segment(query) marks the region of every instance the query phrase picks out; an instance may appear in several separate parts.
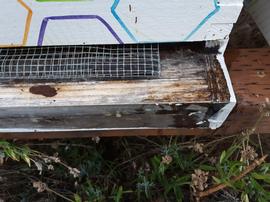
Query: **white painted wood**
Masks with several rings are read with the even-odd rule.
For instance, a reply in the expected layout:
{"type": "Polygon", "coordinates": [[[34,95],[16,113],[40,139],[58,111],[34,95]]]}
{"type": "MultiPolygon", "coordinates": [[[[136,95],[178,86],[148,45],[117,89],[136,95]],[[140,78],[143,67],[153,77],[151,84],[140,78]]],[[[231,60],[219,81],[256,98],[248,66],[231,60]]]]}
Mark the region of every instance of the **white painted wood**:
{"type": "Polygon", "coordinates": [[[259,28],[263,34],[269,45],[270,45],[270,1],[268,0],[252,0],[248,5],[248,9],[259,28]]]}
{"type": "Polygon", "coordinates": [[[130,43],[159,42],[193,41],[212,40],[217,40],[227,38],[241,11],[243,0],[172,0],[168,1],[160,0],[76,0],[70,1],[52,0],[0,0],[0,46],[25,46],[48,45],[92,44],[107,44],[130,43]]]}
{"type": "MultiPolygon", "coordinates": [[[[207,54],[195,53],[190,50],[185,54],[179,50],[170,57],[164,55],[161,63],[162,73],[160,79],[150,80],[107,81],[48,83],[12,83],[9,82],[0,84],[0,132],[10,132],[14,131],[19,132],[28,131],[32,132],[43,131],[76,131],[132,128],[190,128],[207,127],[213,122],[210,116],[216,113],[231,101],[222,70],[225,66],[219,66],[219,61],[215,59],[215,54],[205,53],[207,54]]],[[[224,115],[228,115],[230,111],[228,109],[224,115]]],[[[218,44],[213,44],[214,47],[218,44]]]]}
{"type": "MultiPolygon", "coordinates": [[[[38,84],[18,84],[10,86],[11,85],[6,86],[4,85],[0,86],[0,108],[17,107],[30,107],[75,106],[111,105],[139,104],[174,103],[192,102],[195,98],[197,102],[204,102],[208,101],[209,103],[213,100],[207,99],[210,95],[206,93],[198,99],[196,99],[196,92],[204,92],[208,90],[208,86],[205,81],[193,80],[190,79],[185,81],[173,80],[163,80],[135,81],[131,82],[127,81],[114,81],[94,82],[68,83],[58,84],[54,83],[38,84]],[[30,92],[31,87],[45,85],[56,90],[56,95],[51,97],[47,97],[41,94],[34,94],[30,92]]],[[[46,87],[41,88],[41,92],[46,91],[46,87]]]]}
{"type": "Polygon", "coordinates": [[[224,74],[227,85],[230,95],[230,102],[229,102],[221,109],[218,112],[208,119],[209,123],[209,128],[214,129],[216,129],[222,126],[222,125],[226,120],[236,105],[237,99],[236,101],[236,96],[234,92],[232,83],[230,77],[225,61],[224,57],[224,53],[225,51],[229,40],[225,40],[223,41],[219,41],[221,42],[221,46],[219,52],[222,54],[218,54],[217,57],[218,61],[220,62],[223,73],[224,74]]]}

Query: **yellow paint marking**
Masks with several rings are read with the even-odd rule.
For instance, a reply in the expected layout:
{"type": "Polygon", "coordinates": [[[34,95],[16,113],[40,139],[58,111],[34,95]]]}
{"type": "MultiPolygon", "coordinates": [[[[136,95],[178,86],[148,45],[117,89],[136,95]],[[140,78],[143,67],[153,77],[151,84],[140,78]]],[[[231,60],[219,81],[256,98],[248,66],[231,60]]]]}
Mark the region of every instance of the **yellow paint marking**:
{"type": "Polygon", "coordinates": [[[29,31],[33,13],[30,7],[27,6],[23,1],[24,0],[17,0],[28,12],[27,18],[26,20],[24,34],[22,42],[22,44],[18,44],[4,45],[0,45],[0,47],[18,47],[25,46],[27,42],[28,38],[29,31]]]}

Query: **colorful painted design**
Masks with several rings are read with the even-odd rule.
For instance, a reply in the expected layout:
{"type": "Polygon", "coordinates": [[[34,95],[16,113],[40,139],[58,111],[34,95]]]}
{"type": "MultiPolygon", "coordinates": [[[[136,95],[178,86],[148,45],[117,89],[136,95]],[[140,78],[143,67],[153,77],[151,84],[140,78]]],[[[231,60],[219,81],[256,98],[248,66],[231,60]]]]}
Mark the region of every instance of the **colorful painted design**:
{"type": "Polygon", "coordinates": [[[16,47],[25,46],[27,43],[28,36],[30,28],[31,22],[32,17],[33,13],[31,9],[27,4],[22,1],[24,0],[17,0],[20,5],[28,11],[28,13],[26,19],[24,31],[22,42],[21,44],[4,45],[1,45],[0,43],[0,47],[16,47]]]}
{"type": "MultiPolygon", "coordinates": [[[[119,23],[121,26],[129,36],[134,42],[137,42],[137,40],[135,37],[128,28],[123,21],[119,16],[116,11],[117,7],[119,4],[120,0],[115,0],[112,6],[111,7],[111,12],[112,14],[119,23]]],[[[123,43],[122,41],[112,28],[102,17],[98,16],[97,16],[96,20],[97,19],[104,24],[121,45],[123,43]]],[[[37,0],[35,1],[42,2],[71,2],[88,1],[93,1],[91,0],[37,0]]],[[[39,38],[38,45],[42,44],[43,39],[44,37],[44,33],[41,32],[39,35],[40,36],[39,38]]],[[[73,19],[86,19],[84,18],[85,17],[81,18],[79,14],[78,17],[74,16],[73,16],[74,18],[73,19]]],[[[42,23],[44,26],[46,19],[50,20],[48,19],[50,18],[45,18],[42,23]]],[[[94,16],[93,14],[92,16],[94,16]]],[[[58,19],[60,19],[59,17],[58,19]]],[[[92,17],[91,19],[93,19],[92,17]]],[[[47,26],[47,23],[46,24],[47,26]]],[[[46,29],[46,26],[45,27],[46,29]]],[[[45,30],[44,31],[45,33],[45,30]]]]}
{"type": "Polygon", "coordinates": [[[116,11],[117,7],[119,4],[120,0],[115,0],[114,3],[111,8],[111,12],[115,18],[119,23],[124,30],[126,31],[129,36],[134,42],[138,42],[134,35],[131,32],[120,17],[119,16],[116,11]]]}
{"type": "Polygon", "coordinates": [[[214,0],[214,5],[215,9],[202,20],[198,25],[184,40],[184,41],[188,41],[191,37],[201,29],[207,22],[208,21],[217,13],[218,13],[221,8],[219,5],[219,4],[218,0],[214,0]]]}
{"type": "Polygon", "coordinates": [[[233,3],[222,0],[195,0],[191,1],[181,0],[176,1],[152,0],[44,0],[9,0],[10,3],[5,3],[1,5],[0,12],[0,19],[5,17],[5,23],[0,23],[0,47],[19,46],[51,45],[90,44],[103,44],[107,43],[114,44],[118,43],[173,42],[188,41],[217,40],[222,39],[229,34],[233,23],[236,22],[237,18],[242,6],[242,0],[234,0],[233,3]],[[23,8],[27,10],[27,17],[25,13],[16,3],[20,4],[23,8]],[[212,25],[218,25],[222,29],[212,29],[212,25]],[[20,44],[20,38],[24,28],[24,32],[22,41],[20,44]],[[91,20],[91,25],[89,26],[85,20],[91,20]],[[49,21],[59,21],[51,25],[49,21]],[[72,29],[72,33],[67,33],[68,29],[72,29]],[[8,14],[13,19],[10,23],[8,14]],[[3,32],[8,29],[7,33],[3,32]]]}
{"type": "Polygon", "coordinates": [[[38,2],[74,2],[89,1],[94,1],[92,0],[35,0],[38,2]]]}
{"type": "Polygon", "coordinates": [[[27,42],[27,38],[29,33],[30,26],[32,17],[33,14],[31,9],[21,0],[18,0],[18,1],[28,12],[27,19],[26,17],[25,29],[24,34],[23,41],[22,45],[24,46],[27,42]]]}
{"type": "Polygon", "coordinates": [[[42,46],[43,45],[43,41],[47,25],[49,20],[83,20],[87,19],[91,20],[96,19],[100,21],[108,30],[120,44],[123,44],[123,42],[113,29],[104,19],[97,15],[73,15],[71,16],[55,16],[47,17],[43,19],[42,24],[40,30],[38,41],[38,46],[42,46]]]}

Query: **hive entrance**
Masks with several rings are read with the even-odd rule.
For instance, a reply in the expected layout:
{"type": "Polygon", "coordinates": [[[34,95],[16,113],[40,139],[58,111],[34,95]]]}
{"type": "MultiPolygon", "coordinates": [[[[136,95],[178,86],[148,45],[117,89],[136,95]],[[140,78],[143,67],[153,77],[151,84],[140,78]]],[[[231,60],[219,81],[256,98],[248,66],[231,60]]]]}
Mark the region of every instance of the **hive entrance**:
{"type": "Polygon", "coordinates": [[[139,45],[114,45],[84,46],[62,46],[40,47],[10,48],[0,49],[0,80],[55,80],[63,79],[76,80],[107,79],[134,79],[145,78],[149,79],[154,78],[158,78],[160,73],[160,63],[159,48],[158,44],[141,44],[139,45]]]}

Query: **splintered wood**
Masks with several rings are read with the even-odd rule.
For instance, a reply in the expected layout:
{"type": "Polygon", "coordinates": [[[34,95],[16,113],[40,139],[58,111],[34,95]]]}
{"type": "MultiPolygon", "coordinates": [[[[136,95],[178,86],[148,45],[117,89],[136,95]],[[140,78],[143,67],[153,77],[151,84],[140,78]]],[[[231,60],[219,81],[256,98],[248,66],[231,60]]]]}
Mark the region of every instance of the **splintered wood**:
{"type": "Polygon", "coordinates": [[[202,128],[209,127],[208,119],[225,105],[230,102],[230,96],[225,78],[219,62],[216,58],[216,52],[203,53],[200,49],[177,45],[165,45],[160,48],[161,56],[161,73],[160,78],[149,80],[113,80],[78,82],[51,82],[47,83],[33,82],[20,82],[16,81],[0,84],[0,107],[1,111],[0,118],[0,128],[3,131],[15,130],[32,131],[55,131],[72,130],[79,131],[83,130],[127,128],[202,128]]]}

